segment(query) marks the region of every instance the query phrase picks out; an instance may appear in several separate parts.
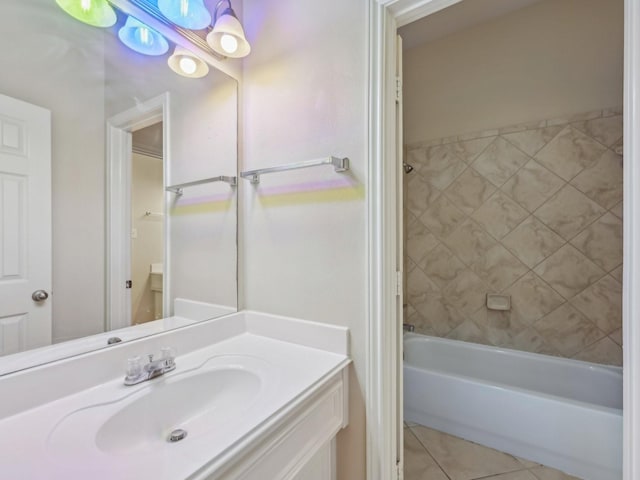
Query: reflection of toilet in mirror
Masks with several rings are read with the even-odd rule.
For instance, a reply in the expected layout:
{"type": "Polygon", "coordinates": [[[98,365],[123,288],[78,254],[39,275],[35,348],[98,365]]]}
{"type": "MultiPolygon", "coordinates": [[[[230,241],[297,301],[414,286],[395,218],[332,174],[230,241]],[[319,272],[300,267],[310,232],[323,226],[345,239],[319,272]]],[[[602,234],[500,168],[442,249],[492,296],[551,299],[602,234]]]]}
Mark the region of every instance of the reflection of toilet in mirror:
{"type": "Polygon", "coordinates": [[[163,310],[162,306],[163,296],[163,263],[152,263],[150,266],[150,287],[153,298],[153,315],[156,320],[163,317],[163,310]]]}

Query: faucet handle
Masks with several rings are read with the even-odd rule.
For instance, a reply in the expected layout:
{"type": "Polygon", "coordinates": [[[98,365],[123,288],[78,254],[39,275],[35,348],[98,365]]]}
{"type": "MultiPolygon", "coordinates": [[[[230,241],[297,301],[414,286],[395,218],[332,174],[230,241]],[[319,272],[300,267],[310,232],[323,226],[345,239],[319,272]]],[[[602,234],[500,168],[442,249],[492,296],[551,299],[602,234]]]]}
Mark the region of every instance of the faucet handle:
{"type": "Polygon", "coordinates": [[[153,361],[154,354],[147,354],[148,359],[149,363],[152,363],[153,361]]]}
{"type": "Polygon", "coordinates": [[[171,347],[162,347],[161,350],[161,357],[167,367],[173,367],[175,364],[175,349],[171,347]]]}
{"type": "Polygon", "coordinates": [[[172,358],[176,357],[175,356],[175,349],[172,347],[167,347],[162,347],[161,350],[161,355],[163,359],[172,358]]]}
{"type": "Polygon", "coordinates": [[[128,359],[127,364],[126,377],[131,379],[139,377],[142,373],[143,368],[142,364],[142,360],[140,356],[136,356],[128,359]]]}

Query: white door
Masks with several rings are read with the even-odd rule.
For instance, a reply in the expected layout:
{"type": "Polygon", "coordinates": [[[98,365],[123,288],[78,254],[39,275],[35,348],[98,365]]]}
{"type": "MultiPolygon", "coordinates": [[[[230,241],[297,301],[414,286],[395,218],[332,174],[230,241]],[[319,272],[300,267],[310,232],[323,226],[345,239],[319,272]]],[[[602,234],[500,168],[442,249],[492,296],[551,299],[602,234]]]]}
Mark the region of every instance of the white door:
{"type": "Polygon", "coordinates": [[[0,94],[0,356],[50,344],[52,336],[52,318],[51,298],[43,298],[51,294],[52,275],[51,244],[51,113],[47,110],[0,94]]]}

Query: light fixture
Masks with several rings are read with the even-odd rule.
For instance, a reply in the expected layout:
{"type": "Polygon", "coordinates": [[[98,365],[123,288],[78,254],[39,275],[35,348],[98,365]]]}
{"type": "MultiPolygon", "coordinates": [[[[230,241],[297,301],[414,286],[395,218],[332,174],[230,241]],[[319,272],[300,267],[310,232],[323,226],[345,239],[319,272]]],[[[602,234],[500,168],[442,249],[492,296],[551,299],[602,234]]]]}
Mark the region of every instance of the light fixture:
{"type": "Polygon", "coordinates": [[[69,15],[82,22],[93,26],[107,28],[112,26],[116,23],[117,17],[113,7],[105,0],[56,0],[57,5],[64,10],[69,15]]]}
{"type": "Polygon", "coordinates": [[[177,45],[173,54],[169,57],[168,62],[169,67],[176,73],[182,76],[190,78],[200,78],[206,76],[209,71],[209,66],[201,59],[188,50],[177,45]]]}
{"type": "Polygon", "coordinates": [[[206,37],[207,42],[212,49],[218,53],[227,57],[236,58],[246,57],[250,52],[251,48],[245,36],[244,30],[233,9],[230,0],[221,0],[216,6],[214,13],[214,24],[213,29],[206,37]],[[219,14],[219,9],[226,3],[229,6],[219,14]]]}
{"type": "Polygon", "coordinates": [[[169,45],[166,39],[156,31],[136,19],[132,17],[128,17],[124,26],[119,30],[118,35],[119,39],[129,48],[139,53],[146,55],[156,56],[165,54],[169,49],[169,45]]]}
{"type": "Polygon", "coordinates": [[[204,5],[202,0],[158,0],[158,8],[165,17],[177,25],[187,29],[196,30],[206,29],[211,23],[212,19],[210,13],[204,5]]]}

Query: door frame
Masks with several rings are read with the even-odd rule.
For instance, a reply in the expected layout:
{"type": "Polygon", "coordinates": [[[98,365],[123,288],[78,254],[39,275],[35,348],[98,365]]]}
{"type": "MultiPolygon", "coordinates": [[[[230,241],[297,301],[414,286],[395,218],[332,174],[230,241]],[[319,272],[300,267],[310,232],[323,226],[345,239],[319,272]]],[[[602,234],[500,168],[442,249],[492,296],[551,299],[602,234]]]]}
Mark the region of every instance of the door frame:
{"type": "MultiPolygon", "coordinates": [[[[396,464],[398,454],[394,440],[400,427],[396,418],[402,418],[394,389],[401,384],[396,374],[402,361],[401,348],[396,348],[395,327],[400,320],[395,311],[397,271],[401,271],[401,266],[396,264],[396,201],[397,163],[401,161],[396,152],[395,98],[396,94],[395,66],[396,62],[395,39],[399,27],[455,4],[462,0],[369,0],[369,135],[368,144],[370,159],[368,186],[368,243],[369,269],[367,375],[366,401],[367,411],[367,478],[373,480],[401,478],[396,464]]],[[[640,4],[635,0],[625,0],[624,69],[624,154],[625,162],[624,185],[623,332],[624,391],[623,432],[623,480],[640,479],[640,327],[634,319],[640,319],[640,296],[633,296],[631,292],[640,290],[640,189],[640,166],[640,4]]]]}
{"type": "MultiPolygon", "coordinates": [[[[131,291],[124,288],[125,282],[131,278],[131,168],[132,154],[131,133],[159,122],[163,121],[163,186],[167,185],[170,162],[170,96],[168,92],[143,102],[139,103],[134,107],[109,118],[107,122],[106,144],[107,148],[106,162],[107,192],[106,207],[107,205],[106,306],[105,328],[107,331],[131,326],[131,291]]],[[[166,214],[169,210],[169,196],[165,194],[164,215],[163,304],[164,313],[170,311],[170,292],[169,229],[170,217],[166,214]]]]}

